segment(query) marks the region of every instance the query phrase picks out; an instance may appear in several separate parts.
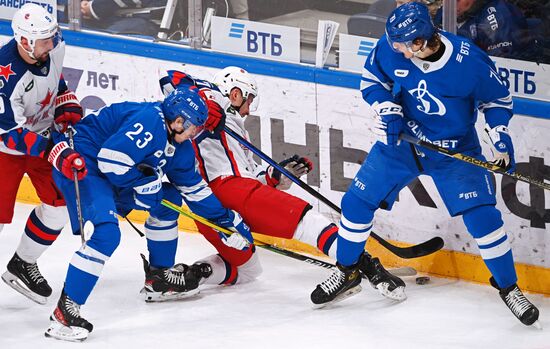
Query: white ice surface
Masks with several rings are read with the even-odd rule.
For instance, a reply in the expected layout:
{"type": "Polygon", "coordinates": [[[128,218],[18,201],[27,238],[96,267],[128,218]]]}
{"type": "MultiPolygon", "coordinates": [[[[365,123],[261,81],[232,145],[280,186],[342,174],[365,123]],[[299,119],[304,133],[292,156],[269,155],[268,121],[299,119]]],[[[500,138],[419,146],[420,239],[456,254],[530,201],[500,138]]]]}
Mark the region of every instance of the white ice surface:
{"type": "MultiPolygon", "coordinates": [[[[214,287],[203,290],[198,297],[190,300],[170,303],[147,304],[138,296],[144,279],[139,252],[146,252],[146,243],[124,222],[120,222],[123,233],[121,245],[106,266],[102,276],[88,302],[82,309],[82,315],[94,324],[94,330],[83,344],[68,343],[44,338],[43,333],[49,323],[48,319],[60,294],[70,257],[80,244],[80,238],[65,232],[39,260],[40,269],[55,291],[46,306],[33,303],[0,281],[0,349],[77,347],[130,349],[139,348],[262,348],[401,348],[495,348],[550,348],[550,298],[537,295],[528,296],[541,310],[542,331],[526,327],[516,320],[492,288],[460,281],[432,278],[429,284],[421,286],[414,283],[414,278],[406,279],[408,300],[398,304],[385,300],[365,282],[361,293],[328,309],[313,310],[308,296],[314,287],[329,274],[327,270],[259,249],[264,272],[257,282],[231,287],[214,287]]],[[[15,250],[32,206],[17,204],[15,221],[0,233],[0,272],[5,271],[5,266],[15,250]]],[[[177,261],[189,263],[214,251],[200,235],[181,233],[177,261]]]]}

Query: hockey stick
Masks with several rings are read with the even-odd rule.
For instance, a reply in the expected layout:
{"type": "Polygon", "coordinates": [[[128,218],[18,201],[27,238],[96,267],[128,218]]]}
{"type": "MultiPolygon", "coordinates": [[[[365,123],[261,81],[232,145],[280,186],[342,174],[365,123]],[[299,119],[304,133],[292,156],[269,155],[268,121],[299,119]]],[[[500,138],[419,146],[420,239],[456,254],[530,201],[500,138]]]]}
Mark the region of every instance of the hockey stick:
{"type": "MultiPolygon", "coordinates": [[[[318,259],[274,246],[260,240],[255,237],[255,245],[273,252],[301,261],[328,269],[335,267],[334,264],[318,259]]],[[[179,213],[187,217],[197,221],[216,230],[226,234],[232,234],[233,232],[210,221],[203,217],[163,199],[161,203],[162,205],[179,213]]],[[[394,275],[399,276],[413,276],[417,274],[416,270],[411,267],[403,267],[388,270],[394,275]]],[[[143,234],[132,224],[132,225],[141,237],[143,234]]],[[[363,279],[367,277],[363,275],[363,279]]]]}
{"type": "MultiPolygon", "coordinates": [[[[78,177],[77,170],[73,169],[74,182],[76,199],[77,217],[78,217],[79,225],[81,240],[82,244],[84,245],[89,237],[93,234],[94,227],[91,221],[87,221],[84,223],[82,211],[81,200],[80,194],[78,177]]],[[[70,125],[67,130],[69,138],[69,147],[74,150],[74,128],[70,125]]]]}
{"type": "MultiPolygon", "coordinates": [[[[227,126],[225,126],[224,131],[244,146],[251,150],[255,154],[275,168],[311,195],[325,204],[337,212],[341,214],[341,209],[335,204],[301,180],[295,176],[245,139],[236,133],[227,126]]],[[[372,231],[370,235],[380,244],[394,254],[402,258],[411,259],[431,254],[439,250],[443,247],[444,243],[443,239],[439,237],[435,237],[420,244],[407,247],[402,247],[396,246],[387,241],[372,231]]]]}
{"type": "Polygon", "coordinates": [[[455,159],[480,167],[484,168],[492,172],[501,174],[515,179],[524,182],[534,185],[547,190],[550,190],[550,184],[548,184],[543,181],[537,180],[527,176],[515,172],[509,173],[503,168],[492,163],[475,158],[461,153],[453,152],[447,149],[419,139],[411,136],[407,134],[401,133],[399,137],[400,139],[412,144],[418,145],[455,159]]]}

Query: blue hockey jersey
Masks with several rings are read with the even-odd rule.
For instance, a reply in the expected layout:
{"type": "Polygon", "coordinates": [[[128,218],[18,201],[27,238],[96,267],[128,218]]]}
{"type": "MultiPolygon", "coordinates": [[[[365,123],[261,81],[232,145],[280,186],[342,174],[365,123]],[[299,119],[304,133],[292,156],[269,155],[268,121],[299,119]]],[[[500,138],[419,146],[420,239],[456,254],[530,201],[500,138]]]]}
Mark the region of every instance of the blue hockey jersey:
{"type": "Polygon", "coordinates": [[[150,103],[123,102],[114,104],[88,115],[77,124],[74,138],[77,151],[84,156],[90,173],[102,173],[116,189],[120,196],[117,201],[133,205],[133,187],[135,182],[145,176],[136,166],[143,163],[160,170],[180,192],[192,211],[206,218],[217,218],[226,214],[226,210],[212,193],[198,171],[191,141],[185,141],[180,144],[171,145],[168,141],[167,132],[160,102],[150,103]]]}
{"type": "Polygon", "coordinates": [[[479,146],[479,141],[474,127],[478,110],[484,112],[486,121],[492,127],[499,125],[507,125],[512,115],[512,98],[497,73],[493,63],[486,54],[467,39],[442,31],[441,38],[445,50],[441,58],[434,62],[424,60],[414,57],[410,60],[392,50],[384,35],[365,62],[360,87],[364,99],[370,105],[390,100],[403,106],[405,130],[412,135],[429,142],[457,151],[469,150],[479,146]],[[399,93],[391,94],[394,87],[399,93]]]}

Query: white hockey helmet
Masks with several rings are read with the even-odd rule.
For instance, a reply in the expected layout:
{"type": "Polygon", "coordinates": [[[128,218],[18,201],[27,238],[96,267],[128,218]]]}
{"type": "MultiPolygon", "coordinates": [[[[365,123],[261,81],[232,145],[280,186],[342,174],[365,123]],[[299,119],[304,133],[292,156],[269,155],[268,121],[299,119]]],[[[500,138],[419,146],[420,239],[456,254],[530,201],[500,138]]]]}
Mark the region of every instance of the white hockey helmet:
{"type": "Polygon", "coordinates": [[[254,101],[250,107],[250,111],[255,111],[257,108],[259,96],[258,95],[258,88],[255,80],[247,71],[242,68],[234,66],[228,66],[217,73],[214,77],[213,81],[218,87],[224,96],[228,96],[233,88],[239,88],[245,101],[248,99],[249,95],[253,95],[255,97],[254,101]]]}
{"type": "MultiPolygon", "coordinates": [[[[59,31],[58,24],[55,18],[51,15],[41,6],[34,3],[26,3],[15,13],[11,23],[14,34],[14,38],[20,46],[22,37],[27,39],[31,49],[30,53],[31,58],[35,58],[33,54],[36,40],[52,38],[59,35],[59,31]]],[[[54,42],[54,46],[58,43],[54,42]]]]}

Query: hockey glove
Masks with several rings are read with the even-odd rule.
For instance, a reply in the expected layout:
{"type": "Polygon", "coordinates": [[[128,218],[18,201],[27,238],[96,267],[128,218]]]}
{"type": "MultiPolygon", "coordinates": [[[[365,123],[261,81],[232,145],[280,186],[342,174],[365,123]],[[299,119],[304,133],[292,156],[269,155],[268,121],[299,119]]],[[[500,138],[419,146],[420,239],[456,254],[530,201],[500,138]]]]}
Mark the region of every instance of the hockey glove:
{"type": "Polygon", "coordinates": [[[69,125],[74,125],[79,122],[83,115],[83,111],[78,100],[73,92],[69,91],[65,91],[57,96],[55,100],[55,109],[54,120],[55,126],[57,131],[64,133],[69,125]]]}
{"type": "Polygon", "coordinates": [[[403,127],[403,118],[402,107],[390,101],[384,101],[386,102],[372,104],[376,113],[375,122],[373,131],[379,141],[387,145],[394,147],[398,146],[400,142],[399,135],[402,131],[403,127]]]}
{"type": "Polygon", "coordinates": [[[243,250],[248,248],[254,241],[249,226],[245,223],[240,214],[235,211],[228,209],[226,215],[222,217],[217,219],[216,223],[221,226],[229,229],[234,232],[231,236],[227,237],[222,234],[222,242],[228,246],[239,250],[243,250]]]}
{"type": "Polygon", "coordinates": [[[48,156],[48,161],[60,172],[66,177],[71,180],[74,180],[74,173],[76,172],[78,181],[84,179],[87,174],[87,170],[84,158],[76,151],[69,147],[68,142],[63,141],[54,145],[48,156]]]}
{"type": "Polygon", "coordinates": [[[44,157],[49,144],[49,140],[41,135],[23,128],[18,128],[12,130],[7,133],[0,135],[0,140],[4,143],[7,148],[21,152],[27,155],[33,156],[44,157]]]}
{"type": "Polygon", "coordinates": [[[488,135],[492,144],[491,150],[494,158],[492,163],[502,168],[507,172],[510,173],[514,172],[516,166],[514,156],[514,150],[511,138],[507,126],[499,125],[493,128],[492,129],[487,123],[485,126],[485,131],[488,135]]]}
{"type": "MultiPolygon", "coordinates": [[[[306,157],[301,157],[296,154],[290,158],[283,160],[278,164],[283,167],[293,175],[298,178],[310,172],[313,168],[313,163],[306,157]]],[[[269,166],[266,172],[266,180],[267,184],[280,190],[285,190],[289,189],[293,182],[288,178],[282,174],[279,170],[271,166],[269,166]]]]}
{"type": "Polygon", "coordinates": [[[151,171],[143,171],[141,163],[138,167],[144,173],[144,177],[143,177],[135,183],[133,187],[134,191],[134,200],[136,205],[136,209],[148,210],[159,205],[163,198],[162,181],[162,177],[159,172],[155,171],[152,167],[146,167],[147,169],[151,169],[151,171]]]}
{"type": "Polygon", "coordinates": [[[226,116],[225,112],[221,106],[217,102],[210,98],[205,94],[204,90],[200,90],[198,94],[200,95],[207,105],[208,109],[208,116],[206,121],[204,125],[204,128],[213,134],[219,134],[223,129],[225,125],[226,116]]]}

